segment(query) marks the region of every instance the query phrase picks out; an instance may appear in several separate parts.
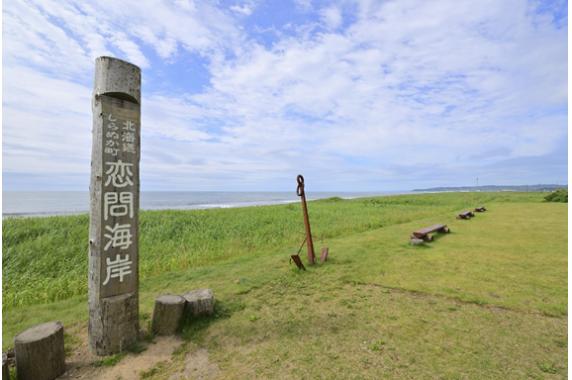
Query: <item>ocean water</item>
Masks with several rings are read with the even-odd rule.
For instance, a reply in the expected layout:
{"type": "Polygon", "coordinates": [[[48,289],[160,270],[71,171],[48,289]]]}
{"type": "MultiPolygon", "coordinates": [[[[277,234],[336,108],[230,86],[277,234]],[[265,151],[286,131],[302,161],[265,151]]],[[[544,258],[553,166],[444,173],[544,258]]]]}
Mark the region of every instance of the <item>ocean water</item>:
{"type": "MultiPolygon", "coordinates": [[[[145,210],[174,209],[200,209],[242,207],[296,202],[300,200],[294,192],[141,192],[140,207],[145,210]]],[[[2,217],[19,216],[43,216],[73,214],[85,213],[89,212],[89,192],[36,192],[24,191],[22,192],[2,192],[2,217]]],[[[306,194],[308,200],[332,197],[352,198],[403,193],[403,192],[352,193],[346,192],[317,192],[306,194]]]]}

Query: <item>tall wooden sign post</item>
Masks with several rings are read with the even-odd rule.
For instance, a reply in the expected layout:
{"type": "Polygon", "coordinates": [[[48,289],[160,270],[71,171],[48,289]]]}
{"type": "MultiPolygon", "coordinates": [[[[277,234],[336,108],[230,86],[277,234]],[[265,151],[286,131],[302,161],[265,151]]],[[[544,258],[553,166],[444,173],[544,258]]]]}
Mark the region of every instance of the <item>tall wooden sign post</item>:
{"type": "Polygon", "coordinates": [[[140,121],[141,71],[137,66],[121,60],[109,57],[98,57],[96,63],[94,92],[92,101],[93,119],[93,139],[91,169],[90,201],[89,260],[89,340],[91,348],[97,355],[110,355],[121,351],[136,342],[139,330],[138,313],[138,236],[140,137],[140,121]]]}

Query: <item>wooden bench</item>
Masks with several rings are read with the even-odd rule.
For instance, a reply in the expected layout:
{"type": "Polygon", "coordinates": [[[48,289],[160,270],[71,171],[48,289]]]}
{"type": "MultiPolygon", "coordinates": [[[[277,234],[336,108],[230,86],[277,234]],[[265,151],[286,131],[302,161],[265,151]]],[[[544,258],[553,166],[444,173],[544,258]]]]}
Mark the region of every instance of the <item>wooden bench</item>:
{"type": "Polygon", "coordinates": [[[480,206],[478,207],[477,207],[473,210],[476,212],[484,212],[488,210],[484,207],[486,206],[480,206]]]}
{"type": "Polygon", "coordinates": [[[457,215],[457,219],[471,219],[469,218],[474,217],[474,213],[471,211],[467,211],[469,210],[461,212],[457,215]]]}
{"type": "Polygon", "coordinates": [[[412,234],[411,239],[417,239],[425,241],[433,241],[432,233],[439,232],[446,233],[450,232],[449,228],[443,224],[437,224],[415,231],[412,234]]]}

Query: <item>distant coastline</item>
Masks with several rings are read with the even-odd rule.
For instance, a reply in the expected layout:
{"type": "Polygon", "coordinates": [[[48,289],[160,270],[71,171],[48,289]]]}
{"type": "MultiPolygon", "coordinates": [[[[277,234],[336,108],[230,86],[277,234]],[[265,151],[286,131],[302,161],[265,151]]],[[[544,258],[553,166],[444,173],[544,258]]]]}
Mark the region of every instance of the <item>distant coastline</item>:
{"type": "MultiPolygon", "coordinates": [[[[247,207],[283,204],[300,201],[294,192],[141,192],[141,210],[182,210],[247,207]]],[[[21,217],[40,217],[84,214],[89,212],[89,194],[85,192],[64,191],[60,192],[53,191],[25,192],[4,191],[2,195],[2,218],[21,217]]],[[[401,195],[416,193],[456,192],[477,191],[520,191],[525,192],[552,191],[558,188],[567,188],[567,185],[550,185],[508,186],[490,186],[440,187],[407,191],[349,192],[313,192],[307,196],[309,200],[315,200],[333,197],[339,197],[345,199],[380,196],[401,195]]]]}
{"type": "Polygon", "coordinates": [[[450,187],[438,187],[422,189],[414,189],[413,192],[443,192],[466,191],[481,191],[485,192],[500,191],[534,192],[540,192],[553,191],[562,188],[567,188],[569,185],[545,184],[538,184],[534,185],[494,185],[472,186],[450,187]]]}
{"type": "MultiPolygon", "coordinates": [[[[283,204],[300,201],[294,192],[141,192],[141,210],[181,210],[246,207],[283,204]]],[[[38,217],[85,214],[89,212],[89,194],[85,192],[52,192],[48,191],[42,192],[3,192],[2,217],[38,217]]],[[[372,196],[393,195],[411,193],[410,191],[380,192],[313,192],[308,194],[308,200],[314,200],[335,197],[347,199],[372,196]]]]}

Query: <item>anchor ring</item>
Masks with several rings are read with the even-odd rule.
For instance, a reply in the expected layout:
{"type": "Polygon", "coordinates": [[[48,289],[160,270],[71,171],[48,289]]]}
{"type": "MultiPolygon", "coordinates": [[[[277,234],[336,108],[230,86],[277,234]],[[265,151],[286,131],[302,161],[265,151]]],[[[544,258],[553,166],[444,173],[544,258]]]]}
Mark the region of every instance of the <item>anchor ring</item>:
{"type": "Polygon", "coordinates": [[[302,175],[298,175],[297,178],[297,182],[298,184],[296,192],[298,196],[303,196],[304,194],[304,178],[302,175]]]}

